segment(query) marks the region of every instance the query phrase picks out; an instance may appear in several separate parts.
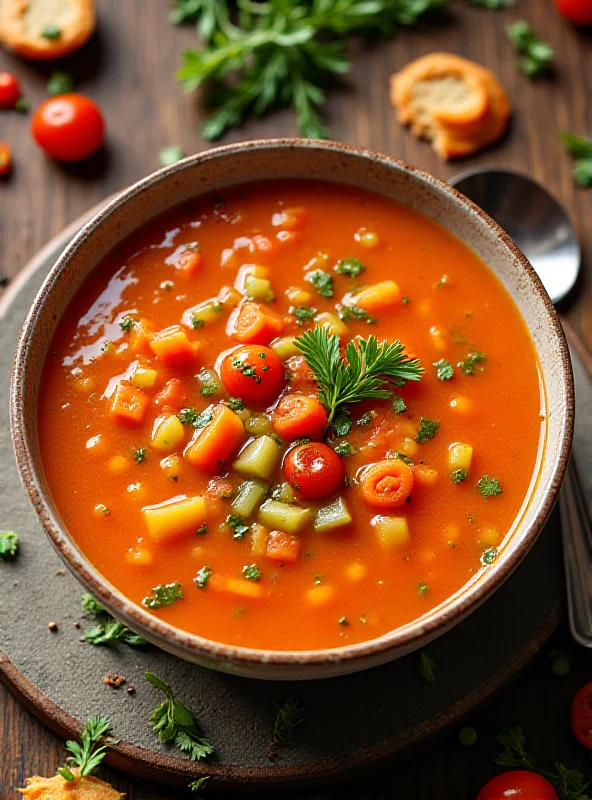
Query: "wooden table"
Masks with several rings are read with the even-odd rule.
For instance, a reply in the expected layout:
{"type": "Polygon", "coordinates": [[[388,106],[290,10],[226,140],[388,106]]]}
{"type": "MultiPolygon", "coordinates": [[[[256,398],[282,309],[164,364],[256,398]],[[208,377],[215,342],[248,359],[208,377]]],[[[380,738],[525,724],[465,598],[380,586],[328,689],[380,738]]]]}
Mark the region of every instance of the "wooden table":
{"type": "MultiPolygon", "coordinates": [[[[589,134],[592,123],[592,38],[563,22],[553,10],[551,0],[520,0],[517,8],[503,13],[473,9],[456,0],[446,20],[403,33],[392,41],[353,43],[355,67],[344,88],[331,91],[327,118],[335,139],[367,146],[410,162],[444,179],[470,164],[499,164],[527,172],[549,187],[567,206],[581,236],[585,267],[577,289],[564,303],[561,311],[589,354],[592,350],[592,193],[576,189],[570,177],[570,160],[559,143],[560,130],[589,134]],[[494,70],[508,90],[515,110],[512,131],[500,146],[458,165],[441,165],[428,145],[419,142],[398,126],[388,100],[388,76],[412,58],[437,49],[453,51],[478,60],[494,70]],[[504,33],[505,24],[517,18],[527,19],[542,38],[552,42],[557,55],[557,77],[531,82],[515,68],[516,57],[504,33]]],[[[195,43],[194,30],[170,28],[166,0],[99,0],[100,28],[90,45],[58,65],[32,65],[0,52],[0,70],[15,71],[33,108],[45,97],[46,78],[55,68],[74,74],[77,88],[99,101],[108,119],[109,139],[105,152],[80,165],[64,166],[48,161],[28,136],[29,119],[12,112],[0,115],[0,137],[12,146],[16,168],[10,181],[0,184],[0,277],[10,281],[36,251],[67,224],[103,198],[157,168],[160,148],[177,143],[188,153],[206,148],[197,131],[199,112],[195,97],[180,95],[173,75],[183,49],[195,43]]],[[[589,655],[571,645],[565,630],[561,630],[553,646],[570,649],[572,675],[559,680],[551,672],[544,653],[499,703],[470,721],[479,731],[479,743],[471,749],[461,746],[455,734],[390,772],[371,774],[343,789],[323,792],[318,798],[456,800],[473,797],[481,784],[494,772],[495,734],[503,724],[521,724],[529,736],[529,744],[542,763],[560,760],[585,769],[588,758],[569,733],[569,703],[577,687],[591,678],[589,655]]],[[[0,685],[0,799],[17,798],[14,789],[31,773],[52,774],[64,758],[63,744],[32,717],[0,685]]],[[[249,125],[227,137],[226,141],[295,134],[291,116],[278,114],[249,125]]],[[[103,774],[132,800],[164,800],[173,794],[106,769],[103,774]]]]}

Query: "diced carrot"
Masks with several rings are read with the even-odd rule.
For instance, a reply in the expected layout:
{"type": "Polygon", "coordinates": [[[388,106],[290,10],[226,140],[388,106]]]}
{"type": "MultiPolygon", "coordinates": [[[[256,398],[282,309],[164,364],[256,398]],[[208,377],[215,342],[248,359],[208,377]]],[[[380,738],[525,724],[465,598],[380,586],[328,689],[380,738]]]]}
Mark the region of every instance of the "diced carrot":
{"type": "Polygon", "coordinates": [[[126,381],[119,381],[111,398],[110,410],[111,415],[119,419],[126,420],[131,422],[140,423],[144,418],[150,402],[148,396],[142,391],[134,387],[126,381]]]}
{"type": "Polygon", "coordinates": [[[205,427],[198,429],[184,451],[185,458],[194,466],[201,470],[208,472],[217,472],[229,458],[233,456],[243,442],[246,435],[243,423],[239,417],[225,405],[210,405],[203,415],[211,414],[211,420],[205,427]]]}
{"type": "Polygon", "coordinates": [[[180,366],[192,364],[196,359],[199,347],[197,343],[190,340],[181,326],[177,325],[173,325],[158,332],[154,335],[150,343],[150,347],[154,354],[167,366],[180,366]]]}
{"type": "Polygon", "coordinates": [[[383,282],[371,285],[362,290],[352,298],[354,304],[364,309],[369,312],[379,311],[392,308],[400,304],[402,297],[401,292],[397,284],[393,280],[388,280],[383,282]]]}
{"type": "Polygon", "coordinates": [[[248,598],[259,599],[265,596],[266,592],[263,586],[255,582],[239,578],[232,578],[218,575],[214,573],[210,576],[207,586],[213,590],[218,592],[234,594],[240,597],[248,598]]]}
{"type": "Polygon", "coordinates": [[[133,326],[130,331],[129,344],[130,349],[135,353],[152,354],[149,346],[154,334],[154,329],[151,322],[144,318],[140,318],[133,326]]]}
{"type": "Polygon", "coordinates": [[[156,406],[168,406],[178,411],[184,405],[187,393],[182,381],[176,378],[173,378],[169,380],[155,397],[153,401],[156,406]]]}
{"type": "Polygon", "coordinates": [[[268,534],[266,548],[266,555],[270,560],[293,563],[298,560],[301,547],[301,540],[297,537],[282,531],[273,530],[268,534]]]}
{"type": "Polygon", "coordinates": [[[301,438],[320,439],[325,429],[327,421],[326,412],[320,401],[302,394],[293,393],[287,395],[280,400],[273,413],[273,428],[280,438],[290,440],[301,438]]]}
{"type": "Polygon", "coordinates": [[[253,236],[252,235],[251,240],[256,250],[257,250],[261,253],[270,254],[276,249],[274,244],[269,238],[261,234],[257,234],[253,236]]]}
{"type": "Polygon", "coordinates": [[[175,267],[177,271],[182,277],[187,278],[191,277],[201,270],[202,263],[202,259],[201,255],[197,250],[187,249],[181,253],[176,262],[175,267]]]}
{"type": "Polygon", "coordinates": [[[288,231],[295,231],[303,227],[309,215],[307,209],[303,207],[292,207],[279,212],[274,213],[272,217],[272,223],[275,227],[279,227],[288,231]]]}
{"type": "Polygon", "coordinates": [[[229,334],[239,343],[267,345],[273,339],[280,334],[284,327],[284,321],[282,317],[269,309],[257,303],[247,302],[239,309],[229,334]]]}

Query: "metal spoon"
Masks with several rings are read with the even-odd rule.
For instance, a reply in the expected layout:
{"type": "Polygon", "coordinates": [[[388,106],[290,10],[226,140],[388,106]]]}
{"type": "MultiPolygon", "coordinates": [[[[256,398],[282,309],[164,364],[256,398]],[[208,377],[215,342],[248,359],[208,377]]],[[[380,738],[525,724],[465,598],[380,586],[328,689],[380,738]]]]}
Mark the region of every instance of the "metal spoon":
{"type": "MultiPolygon", "coordinates": [[[[515,172],[491,167],[468,170],[453,177],[449,183],[484,209],[513,238],[537,272],[554,305],[564,298],[573,287],[579,274],[581,254],[578,238],[566,212],[549,192],[529,177],[515,172]]],[[[583,646],[592,647],[592,527],[575,461],[572,456],[565,477],[560,498],[560,511],[562,526],[570,627],[573,638],[583,646]]]]}

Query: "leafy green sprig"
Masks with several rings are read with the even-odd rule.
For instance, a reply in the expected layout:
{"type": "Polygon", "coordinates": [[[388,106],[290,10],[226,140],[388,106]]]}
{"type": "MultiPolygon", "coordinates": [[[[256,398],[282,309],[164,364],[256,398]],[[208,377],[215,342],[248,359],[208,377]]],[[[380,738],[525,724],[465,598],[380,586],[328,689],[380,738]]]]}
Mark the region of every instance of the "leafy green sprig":
{"type": "Polygon", "coordinates": [[[592,186],[592,139],[578,136],[568,132],[562,132],[561,137],[562,141],[574,160],[573,162],[572,175],[575,182],[582,187],[587,188],[592,186]]]}
{"type": "Polygon", "coordinates": [[[95,646],[105,645],[117,642],[122,642],[131,646],[144,646],[148,644],[147,640],[135,633],[113,617],[102,604],[90,594],[86,593],[83,597],[82,602],[83,610],[97,618],[98,625],[89,628],[81,639],[95,646]]]}
{"type": "Polygon", "coordinates": [[[0,531],[0,561],[9,559],[14,557],[18,550],[19,542],[18,535],[11,531],[0,531]]]}
{"type": "Polygon", "coordinates": [[[522,57],[519,62],[519,67],[522,72],[529,77],[536,77],[551,70],[554,56],[554,52],[551,46],[539,38],[528,23],[524,21],[517,21],[507,27],[507,34],[513,44],[522,57]]]}
{"type": "Polygon", "coordinates": [[[68,757],[64,766],[58,768],[57,772],[65,781],[72,782],[77,776],[72,772],[72,768],[77,768],[81,777],[88,776],[97,768],[104,758],[107,750],[107,745],[99,745],[99,740],[110,730],[110,722],[105,718],[98,716],[88,718],[81,732],[80,743],[72,740],[66,742],[66,748],[72,755],[68,757]]]}

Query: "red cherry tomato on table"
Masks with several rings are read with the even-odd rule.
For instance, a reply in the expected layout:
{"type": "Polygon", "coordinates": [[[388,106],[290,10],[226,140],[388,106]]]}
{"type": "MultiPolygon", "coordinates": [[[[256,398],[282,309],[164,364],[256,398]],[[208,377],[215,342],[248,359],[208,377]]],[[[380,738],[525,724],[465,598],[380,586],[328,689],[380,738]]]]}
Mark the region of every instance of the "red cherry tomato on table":
{"type": "Polygon", "coordinates": [[[584,26],[588,25],[592,25],[592,0],[555,0],[555,4],[564,18],[576,25],[584,26]]]}
{"type": "Polygon", "coordinates": [[[8,175],[10,173],[12,165],[12,159],[10,147],[6,144],[0,141],[0,177],[8,175]]]}
{"type": "Polygon", "coordinates": [[[104,142],[105,124],[101,109],[90,99],[80,94],[64,94],[49,99],[43,103],[35,113],[32,120],[32,133],[39,146],[51,157],[59,161],[74,162],[87,158],[99,149],[104,142]]]}
{"type": "Polygon", "coordinates": [[[503,773],[495,777],[484,786],[477,796],[477,800],[504,800],[510,798],[517,800],[524,798],[531,800],[558,800],[558,796],[552,785],[544,778],[536,773],[528,771],[517,770],[503,773]]]}
{"type": "Polygon", "coordinates": [[[589,683],[579,690],[573,701],[571,711],[571,722],[572,730],[577,740],[585,747],[592,750],[592,683],[589,683]]]}
{"type": "Polygon", "coordinates": [[[284,387],[285,381],[284,367],[281,361],[274,351],[267,347],[260,345],[245,345],[234,350],[223,359],[220,370],[220,378],[225,388],[231,396],[241,398],[249,405],[266,406],[276,399],[284,387]]]}
{"type": "Polygon", "coordinates": [[[4,110],[13,108],[20,96],[20,86],[17,78],[13,74],[6,72],[2,72],[0,75],[0,109],[4,110]]]}
{"type": "Polygon", "coordinates": [[[343,484],[345,472],[342,460],[333,449],[323,443],[312,442],[294,447],[288,452],[284,461],[284,471],[288,482],[306,499],[314,499],[329,496],[338,490],[343,484]]]}

